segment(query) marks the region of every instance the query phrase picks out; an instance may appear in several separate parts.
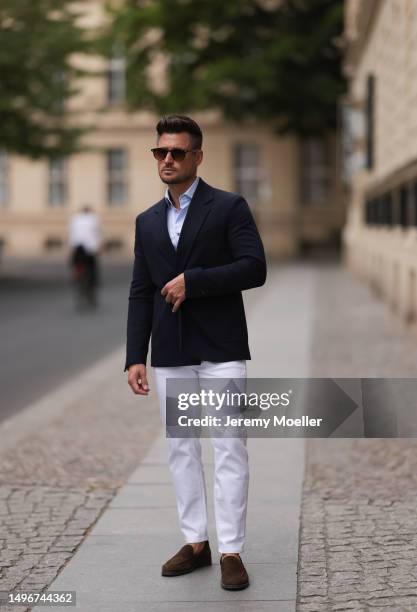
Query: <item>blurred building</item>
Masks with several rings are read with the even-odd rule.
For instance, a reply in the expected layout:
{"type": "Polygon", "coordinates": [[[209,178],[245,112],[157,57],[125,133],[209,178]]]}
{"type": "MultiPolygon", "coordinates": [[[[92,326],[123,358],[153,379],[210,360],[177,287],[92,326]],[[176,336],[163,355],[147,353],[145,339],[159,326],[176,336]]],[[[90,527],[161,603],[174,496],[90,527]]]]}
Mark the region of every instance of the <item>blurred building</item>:
{"type": "MultiPolygon", "coordinates": [[[[116,52],[107,64],[100,58],[74,58],[82,68],[105,70],[105,76],[92,76],[82,81],[80,93],[69,105],[84,126],[94,124],[94,130],[84,139],[88,149],[69,158],[58,158],[35,162],[3,152],[0,156],[0,246],[6,255],[29,257],[64,257],[67,253],[67,227],[70,216],[83,205],[90,205],[102,216],[105,249],[131,259],[133,243],[134,221],[136,215],[161,198],[164,191],[150,149],[155,143],[155,125],[158,118],[146,112],[127,113],[124,106],[124,59],[116,52]]],[[[269,255],[273,257],[292,257],[305,247],[338,242],[344,218],[344,196],[340,176],[341,157],[335,134],[303,140],[291,136],[277,137],[268,125],[256,123],[244,126],[226,123],[216,114],[208,111],[195,117],[203,129],[205,159],[200,173],[206,181],[224,189],[242,193],[251,205],[269,255]]],[[[104,0],[81,3],[88,9],[84,20],[85,27],[93,27],[102,21],[104,0]]]]}
{"type": "Polygon", "coordinates": [[[408,320],[415,320],[417,311],[417,84],[416,76],[417,62],[417,3],[413,0],[347,0],[345,7],[345,36],[347,43],[344,71],[349,80],[349,93],[345,108],[344,142],[346,157],[345,173],[352,186],[344,239],[348,264],[375,288],[400,315],[408,320]]]}

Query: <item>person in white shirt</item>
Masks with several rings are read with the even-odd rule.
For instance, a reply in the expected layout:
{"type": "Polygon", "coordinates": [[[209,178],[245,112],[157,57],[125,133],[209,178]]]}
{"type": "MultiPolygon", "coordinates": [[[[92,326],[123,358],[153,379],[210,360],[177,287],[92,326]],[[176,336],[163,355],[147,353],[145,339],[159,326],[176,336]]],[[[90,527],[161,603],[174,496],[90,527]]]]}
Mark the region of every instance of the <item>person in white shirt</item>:
{"type": "Polygon", "coordinates": [[[71,250],[71,265],[73,269],[76,280],[84,268],[87,274],[88,300],[91,305],[96,305],[96,296],[95,292],[98,282],[98,264],[97,257],[100,251],[101,245],[101,227],[99,217],[90,206],[84,206],[79,212],[74,215],[70,222],[69,229],[69,243],[71,250]]]}
{"type": "Polygon", "coordinates": [[[74,249],[81,245],[89,255],[95,255],[100,251],[101,236],[100,223],[97,214],[88,206],[84,206],[79,212],[74,215],[70,222],[69,235],[69,244],[74,249]]]}

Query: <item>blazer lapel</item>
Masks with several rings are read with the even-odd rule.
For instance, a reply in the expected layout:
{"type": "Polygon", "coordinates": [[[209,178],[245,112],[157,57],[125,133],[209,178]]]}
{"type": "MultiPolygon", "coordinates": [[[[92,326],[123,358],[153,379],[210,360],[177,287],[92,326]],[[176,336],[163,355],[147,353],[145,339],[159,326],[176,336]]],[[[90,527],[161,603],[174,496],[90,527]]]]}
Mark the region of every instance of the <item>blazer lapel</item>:
{"type": "Polygon", "coordinates": [[[175,265],[176,251],[172,243],[168,232],[167,221],[167,204],[164,198],[156,205],[155,212],[155,218],[154,235],[155,241],[160,251],[171,265],[175,265]]]}
{"type": "Polygon", "coordinates": [[[214,197],[212,188],[200,178],[198,185],[191,202],[181,232],[179,241],[177,247],[177,258],[176,263],[177,270],[183,270],[185,266],[200,229],[207,217],[211,209],[211,203],[214,197]]]}

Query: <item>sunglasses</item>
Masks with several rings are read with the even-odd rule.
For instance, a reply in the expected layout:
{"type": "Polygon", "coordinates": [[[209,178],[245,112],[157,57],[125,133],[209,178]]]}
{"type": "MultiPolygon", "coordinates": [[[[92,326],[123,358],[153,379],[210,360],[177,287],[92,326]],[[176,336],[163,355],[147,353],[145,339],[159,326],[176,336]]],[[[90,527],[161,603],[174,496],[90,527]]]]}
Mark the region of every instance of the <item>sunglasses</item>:
{"type": "Polygon", "coordinates": [[[160,161],[164,161],[169,152],[174,160],[175,161],[183,161],[187,153],[197,151],[198,149],[185,150],[180,148],[173,148],[171,149],[163,147],[152,148],[151,150],[156,160],[160,161]]]}

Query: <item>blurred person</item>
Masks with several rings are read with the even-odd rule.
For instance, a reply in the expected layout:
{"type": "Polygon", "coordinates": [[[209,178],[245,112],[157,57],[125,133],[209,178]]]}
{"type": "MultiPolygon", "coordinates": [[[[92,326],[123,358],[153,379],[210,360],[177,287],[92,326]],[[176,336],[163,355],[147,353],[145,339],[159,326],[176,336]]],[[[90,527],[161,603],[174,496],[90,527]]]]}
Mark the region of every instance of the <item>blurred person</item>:
{"type": "MultiPolygon", "coordinates": [[[[154,369],[162,421],[166,421],[166,380],[172,378],[200,380],[205,378],[246,379],[246,360],[250,358],[246,321],[241,291],[265,284],[266,266],[263,245],[248,205],[242,196],[212,187],[196,175],[203,158],[201,128],[189,117],[172,115],[161,119],[157,125],[157,145],[152,152],[157,161],[159,177],[167,185],[164,198],[136,217],[135,255],[128,310],[126,363],[129,384],[135,394],[146,396],[149,392],[146,365],[149,341],[152,334],[151,365],[154,369]]],[[[249,578],[240,555],[244,548],[249,474],[246,438],[212,438],[215,467],[215,514],[221,570],[221,586],[231,591],[249,587],[249,578]]],[[[211,552],[208,540],[206,494],[200,440],[196,437],[183,438],[167,437],[169,465],[175,491],[180,524],[186,544],[162,566],[162,576],[178,576],[211,564],[211,552]]]]}
{"type": "Polygon", "coordinates": [[[71,250],[70,262],[78,292],[79,306],[86,304],[93,307],[97,305],[97,296],[96,292],[98,284],[98,255],[100,251],[101,241],[101,230],[99,218],[95,212],[91,207],[86,205],[77,213],[72,217],[69,227],[69,243],[71,250]]]}

